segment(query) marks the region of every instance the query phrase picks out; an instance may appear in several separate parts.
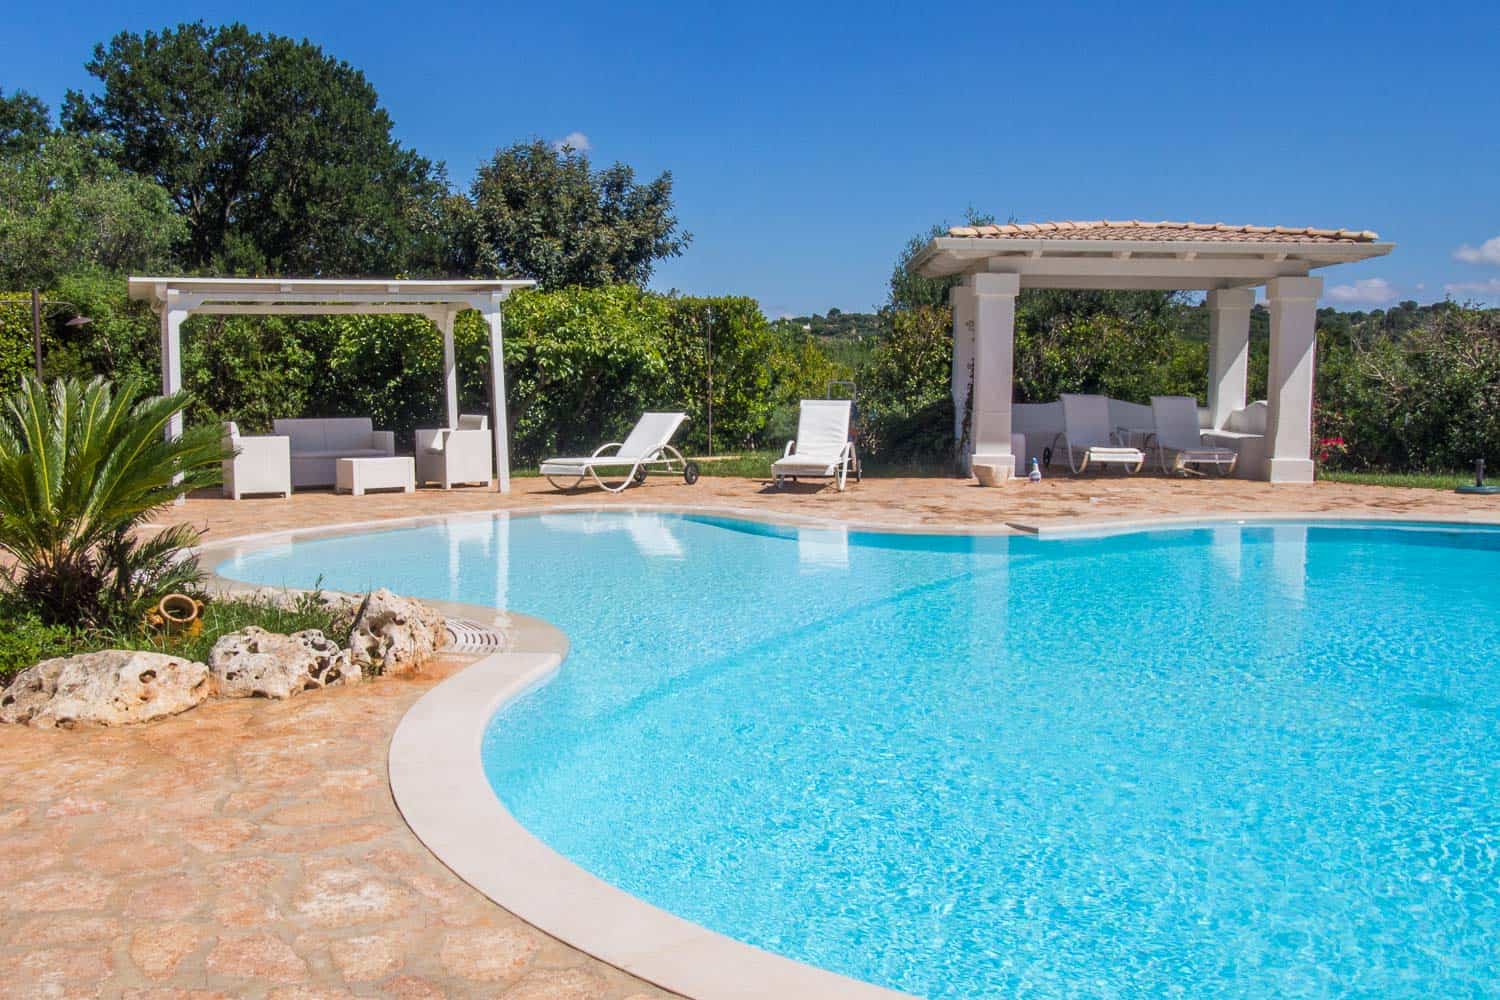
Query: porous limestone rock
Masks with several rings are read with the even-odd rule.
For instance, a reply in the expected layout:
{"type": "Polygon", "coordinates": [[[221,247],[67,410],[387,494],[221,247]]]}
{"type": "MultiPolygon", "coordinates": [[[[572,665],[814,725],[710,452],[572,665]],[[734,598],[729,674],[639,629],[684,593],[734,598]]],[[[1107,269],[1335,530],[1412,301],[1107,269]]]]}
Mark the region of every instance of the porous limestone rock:
{"type": "Polygon", "coordinates": [[[185,711],[206,700],[212,689],[206,664],[150,651],[106,650],[45,660],[21,672],[0,697],[0,722],[25,723],[40,727],[65,727],[82,722],[110,726],[144,722],[185,711]]]}
{"type": "Polygon", "coordinates": [[[379,674],[397,676],[416,673],[448,639],[445,621],[441,614],[418,601],[398,596],[381,587],[366,597],[354,624],[350,641],[354,663],[379,674]]]}
{"type": "Polygon", "coordinates": [[[359,683],[360,670],[352,666],[349,651],[344,650],[318,630],[306,630],[288,635],[273,633],[256,626],[247,627],[221,636],[209,654],[209,667],[217,692],[224,697],[263,697],[284,699],[302,692],[334,685],[359,683]]]}

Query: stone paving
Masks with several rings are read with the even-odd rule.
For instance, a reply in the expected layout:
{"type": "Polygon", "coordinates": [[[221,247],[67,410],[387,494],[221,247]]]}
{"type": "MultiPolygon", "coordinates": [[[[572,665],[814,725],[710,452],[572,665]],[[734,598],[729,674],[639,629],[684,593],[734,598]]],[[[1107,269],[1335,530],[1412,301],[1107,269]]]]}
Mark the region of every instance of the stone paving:
{"type": "Polygon", "coordinates": [[[1109,518],[1276,512],[1362,514],[1396,517],[1459,517],[1500,522],[1500,497],[1463,496],[1445,491],[1331,484],[1277,485],[1233,479],[1193,479],[1105,474],[1094,478],[1051,477],[1036,485],[1022,480],[987,490],[967,480],[928,478],[882,478],[851,485],[845,493],[800,483],[778,492],[761,480],[707,476],[691,487],[664,477],[616,496],[596,489],[567,494],[552,489],[543,478],[516,478],[509,496],[482,488],[370,494],[358,498],[324,491],[298,494],[293,497],[226,501],[214,496],[192,497],[168,516],[169,521],[185,520],[209,532],[206,540],[214,541],[242,534],[419,515],[495,510],[536,510],[566,504],[620,506],[635,504],[707,505],[890,525],[931,526],[1050,524],[1109,518]]]}
{"type": "MultiPolygon", "coordinates": [[[[285,701],[215,701],[175,718],[139,727],[52,732],[0,727],[0,996],[256,997],[469,996],[614,1000],[667,995],[546,936],[474,892],[438,863],[405,827],[391,800],[384,767],[387,742],[404,710],[437,679],[468,661],[447,657],[425,676],[323,691],[285,701]]],[[[959,480],[888,479],[851,486],[850,491],[768,493],[758,480],[704,478],[694,487],[657,481],[617,498],[595,491],[560,498],[541,480],[519,480],[508,498],[485,490],[344,496],[320,493],[238,502],[195,496],[164,519],[189,521],[219,540],[246,533],[424,514],[596,503],[704,504],[908,525],[995,525],[1167,514],[1318,512],[1500,519],[1500,501],[1429,491],[1342,486],[1272,487],[1260,483],[1110,477],[980,489],[959,480]]]]}
{"type": "Polygon", "coordinates": [[[228,996],[307,998],[358,996],[603,1000],[668,996],[531,928],[455,878],[408,832],[390,797],[384,760],[389,737],[406,708],[438,678],[468,662],[445,657],[421,680],[386,679],[352,688],[329,689],[282,702],[253,699],[214,701],[174,718],[138,727],[60,731],[0,727],[0,997],[202,998],[228,996]]]}

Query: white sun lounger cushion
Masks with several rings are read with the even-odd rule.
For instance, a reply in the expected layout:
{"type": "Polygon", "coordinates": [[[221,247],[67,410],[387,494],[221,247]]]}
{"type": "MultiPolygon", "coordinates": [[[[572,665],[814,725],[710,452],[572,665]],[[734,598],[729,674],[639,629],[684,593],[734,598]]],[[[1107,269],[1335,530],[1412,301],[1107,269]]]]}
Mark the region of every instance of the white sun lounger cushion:
{"type": "Polygon", "coordinates": [[[1094,445],[1087,448],[1087,453],[1090,461],[1097,463],[1117,463],[1136,464],[1144,461],[1145,455],[1139,449],[1127,447],[1107,447],[1094,445]]]}

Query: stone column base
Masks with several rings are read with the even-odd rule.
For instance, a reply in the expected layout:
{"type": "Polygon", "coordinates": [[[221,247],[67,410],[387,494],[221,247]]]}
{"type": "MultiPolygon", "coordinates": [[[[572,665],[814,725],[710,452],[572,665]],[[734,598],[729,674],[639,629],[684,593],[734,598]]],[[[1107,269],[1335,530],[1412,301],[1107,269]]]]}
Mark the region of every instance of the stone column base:
{"type": "Polygon", "coordinates": [[[1270,458],[1266,464],[1266,480],[1272,483],[1312,483],[1315,479],[1315,464],[1311,459],[1291,458],[1270,458]]]}
{"type": "Polygon", "coordinates": [[[1013,459],[1007,456],[997,461],[994,457],[988,457],[982,458],[976,455],[971,464],[972,473],[981,486],[997,486],[1013,478],[1014,464],[1013,459]]]}

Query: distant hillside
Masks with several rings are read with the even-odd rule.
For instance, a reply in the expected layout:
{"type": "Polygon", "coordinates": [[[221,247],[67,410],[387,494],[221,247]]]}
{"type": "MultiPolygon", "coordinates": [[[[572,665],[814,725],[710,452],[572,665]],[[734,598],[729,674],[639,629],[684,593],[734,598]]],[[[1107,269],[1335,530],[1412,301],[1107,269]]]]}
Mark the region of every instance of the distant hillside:
{"type": "Polygon", "coordinates": [[[779,320],[778,324],[794,325],[819,338],[857,339],[880,336],[884,329],[879,315],[872,313],[846,313],[832,307],[826,314],[792,317],[779,320]]]}

